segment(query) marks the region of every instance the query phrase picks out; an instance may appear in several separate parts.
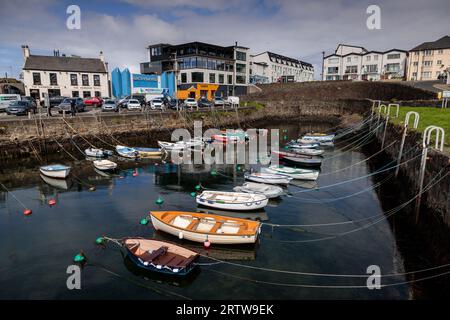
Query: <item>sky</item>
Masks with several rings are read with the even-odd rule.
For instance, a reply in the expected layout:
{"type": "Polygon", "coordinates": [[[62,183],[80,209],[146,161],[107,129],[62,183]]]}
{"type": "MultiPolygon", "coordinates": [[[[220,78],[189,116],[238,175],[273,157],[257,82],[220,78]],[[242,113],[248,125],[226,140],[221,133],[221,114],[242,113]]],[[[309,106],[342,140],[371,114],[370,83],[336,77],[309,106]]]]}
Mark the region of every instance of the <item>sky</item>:
{"type": "Polygon", "coordinates": [[[239,45],[249,47],[251,54],[270,51],[312,63],[315,67],[315,79],[320,78],[323,50],[327,54],[333,53],[339,43],[362,46],[369,50],[387,50],[393,48],[408,50],[425,41],[433,41],[450,33],[450,0],[392,0],[388,1],[362,0],[202,0],[95,0],[85,1],[36,0],[0,0],[0,77],[6,73],[18,77],[23,65],[22,45],[29,45],[31,54],[52,55],[55,49],[67,55],[80,55],[84,57],[97,57],[102,50],[111,70],[116,67],[123,68],[127,67],[133,72],[139,72],[139,64],[148,60],[146,46],[161,42],[175,44],[193,41],[199,41],[222,45],[232,45],[237,41],[239,45]],[[81,12],[81,29],[72,31],[66,27],[67,7],[72,4],[79,5],[81,12]],[[370,16],[366,11],[369,5],[379,5],[381,28],[370,30],[365,23],[370,16]]]}

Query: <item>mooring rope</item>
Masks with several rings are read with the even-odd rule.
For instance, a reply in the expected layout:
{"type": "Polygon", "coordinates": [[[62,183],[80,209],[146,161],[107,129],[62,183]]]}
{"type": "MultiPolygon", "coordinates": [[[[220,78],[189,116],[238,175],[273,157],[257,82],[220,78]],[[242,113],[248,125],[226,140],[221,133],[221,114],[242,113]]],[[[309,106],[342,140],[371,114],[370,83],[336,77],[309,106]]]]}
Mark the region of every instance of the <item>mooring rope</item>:
{"type": "Polygon", "coordinates": [[[27,209],[27,207],[22,201],[17,198],[15,194],[11,191],[1,182],[0,183],[0,184],[8,194],[9,194],[25,209],[27,209]]]}

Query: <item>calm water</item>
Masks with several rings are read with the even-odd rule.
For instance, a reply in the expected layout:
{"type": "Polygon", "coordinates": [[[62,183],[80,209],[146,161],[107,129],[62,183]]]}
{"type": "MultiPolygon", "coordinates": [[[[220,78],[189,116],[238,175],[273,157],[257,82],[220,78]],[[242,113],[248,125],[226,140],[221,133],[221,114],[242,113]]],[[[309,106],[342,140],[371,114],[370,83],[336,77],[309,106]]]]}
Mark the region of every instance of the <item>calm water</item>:
{"type": "MultiPolygon", "coordinates": [[[[28,218],[22,214],[23,208],[9,195],[0,191],[0,299],[170,299],[183,297],[198,299],[409,299],[411,289],[406,285],[389,287],[381,290],[317,288],[306,288],[299,285],[330,286],[365,286],[366,278],[359,279],[292,275],[259,271],[222,264],[199,267],[196,273],[186,279],[163,278],[137,270],[123,256],[123,252],[111,243],[105,249],[95,245],[95,239],[103,235],[115,238],[137,236],[175,241],[215,258],[253,266],[294,271],[341,274],[365,274],[368,265],[379,265],[383,273],[404,273],[402,258],[388,222],[384,220],[368,228],[326,240],[331,235],[353,230],[365,226],[368,222],[326,227],[278,228],[263,227],[259,243],[254,246],[214,246],[205,251],[200,244],[181,241],[171,236],[155,232],[150,225],[144,227],[138,223],[149,210],[174,210],[197,211],[196,203],[190,194],[198,183],[210,189],[228,190],[244,182],[243,171],[250,166],[223,166],[213,167],[219,174],[211,176],[212,167],[178,166],[155,160],[148,160],[137,163],[130,161],[119,161],[120,173],[116,176],[104,176],[96,172],[88,160],[75,163],[64,162],[73,165],[75,176],[68,180],[67,184],[51,185],[42,180],[37,171],[37,165],[18,168],[0,175],[0,181],[8,181],[13,193],[34,211],[28,218]],[[86,252],[89,262],[82,271],[82,289],[70,291],[66,288],[66,269],[80,249],[86,252]],[[51,208],[46,202],[54,197],[58,203],[51,208]],[[156,205],[154,201],[160,196],[165,200],[162,206],[156,205]],[[255,283],[254,279],[272,283],[270,284],[255,283]],[[95,185],[96,191],[88,191],[90,185],[95,185]],[[133,176],[134,169],[139,175],[133,176]]],[[[264,212],[254,213],[248,216],[276,224],[316,224],[354,220],[382,214],[381,204],[376,192],[372,190],[338,201],[330,201],[369,188],[374,184],[370,177],[320,191],[303,192],[314,185],[308,184],[291,185],[288,189],[291,195],[269,203],[264,212]]],[[[320,176],[316,184],[323,186],[370,173],[366,162],[333,174],[327,174],[368,157],[358,150],[343,153],[338,147],[327,151],[320,176]]],[[[297,137],[301,128],[287,125],[279,129],[287,129],[287,139],[297,137]]],[[[399,275],[388,282],[402,282],[406,279],[399,275]]],[[[202,257],[200,263],[212,262],[202,257]]]]}

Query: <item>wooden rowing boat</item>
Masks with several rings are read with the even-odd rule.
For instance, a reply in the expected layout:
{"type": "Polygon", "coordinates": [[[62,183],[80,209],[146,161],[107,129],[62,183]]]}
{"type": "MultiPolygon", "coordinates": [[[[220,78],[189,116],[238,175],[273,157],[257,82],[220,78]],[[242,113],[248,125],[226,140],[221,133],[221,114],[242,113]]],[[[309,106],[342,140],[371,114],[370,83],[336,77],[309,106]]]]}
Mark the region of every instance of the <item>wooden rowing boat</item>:
{"type": "Polygon", "coordinates": [[[310,156],[302,155],[297,153],[293,153],[281,151],[275,151],[275,150],[271,153],[277,156],[281,159],[294,163],[298,165],[305,166],[316,167],[321,166],[322,161],[321,157],[314,156],[310,156]]]}
{"type": "Polygon", "coordinates": [[[251,210],[255,210],[263,208],[267,205],[268,199],[265,195],[261,194],[242,193],[236,192],[227,192],[221,191],[205,190],[199,195],[197,195],[196,200],[197,204],[219,209],[231,210],[244,211],[251,210]]]}
{"type": "Polygon", "coordinates": [[[40,172],[44,175],[53,178],[64,179],[69,175],[71,168],[71,167],[59,164],[55,164],[53,165],[41,166],[40,168],[40,172]]]}
{"type": "Polygon", "coordinates": [[[162,148],[147,148],[135,147],[134,149],[139,153],[140,157],[158,157],[162,155],[163,153],[164,152],[160,149],[162,148]]]}
{"type": "Polygon", "coordinates": [[[117,167],[117,163],[114,162],[109,160],[97,160],[92,162],[95,168],[102,171],[111,171],[116,169],[117,167]]]}
{"type": "Polygon", "coordinates": [[[276,166],[274,165],[267,168],[261,168],[266,172],[277,174],[281,174],[286,175],[294,179],[306,180],[313,181],[317,180],[317,179],[319,175],[319,171],[315,170],[297,168],[293,168],[285,166],[276,166]]]}
{"type": "Polygon", "coordinates": [[[198,253],[174,244],[168,242],[162,241],[138,238],[125,238],[122,242],[127,251],[129,258],[139,267],[151,271],[173,275],[184,276],[190,273],[195,267],[194,261],[199,257],[198,253]]]}
{"type": "Polygon", "coordinates": [[[260,183],[274,184],[287,185],[293,178],[287,175],[280,174],[276,174],[264,172],[255,172],[253,173],[245,173],[244,176],[246,180],[248,180],[260,183]]]}
{"type": "Polygon", "coordinates": [[[262,194],[268,198],[276,198],[284,194],[284,192],[282,188],[278,186],[265,184],[263,183],[246,182],[241,186],[237,186],[232,189],[237,192],[242,192],[258,194],[262,194]]]}
{"type": "Polygon", "coordinates": [[[236,244],[255,243],[257,239],[260,229],[260,223],[255,221],[218,215],[190,212],[168,211],[151,211],[150,215],[154,228],[168,233],[183,239],[202,243],[207,240],[212,243],[221,244],[236,244]]]}

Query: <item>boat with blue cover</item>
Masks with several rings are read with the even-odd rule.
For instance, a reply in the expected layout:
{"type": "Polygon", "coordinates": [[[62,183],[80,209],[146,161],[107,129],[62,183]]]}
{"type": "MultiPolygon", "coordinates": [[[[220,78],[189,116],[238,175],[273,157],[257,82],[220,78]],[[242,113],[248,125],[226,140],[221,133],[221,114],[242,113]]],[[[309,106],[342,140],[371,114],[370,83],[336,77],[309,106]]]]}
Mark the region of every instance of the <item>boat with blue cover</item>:
{"type": "Polygon", "coordinates": [[[118,145],[116,147],[116,152],[121,156],[127,158],[135,158],[139,157],[139,153],[136,149],[124,146],[118,145]]]}

